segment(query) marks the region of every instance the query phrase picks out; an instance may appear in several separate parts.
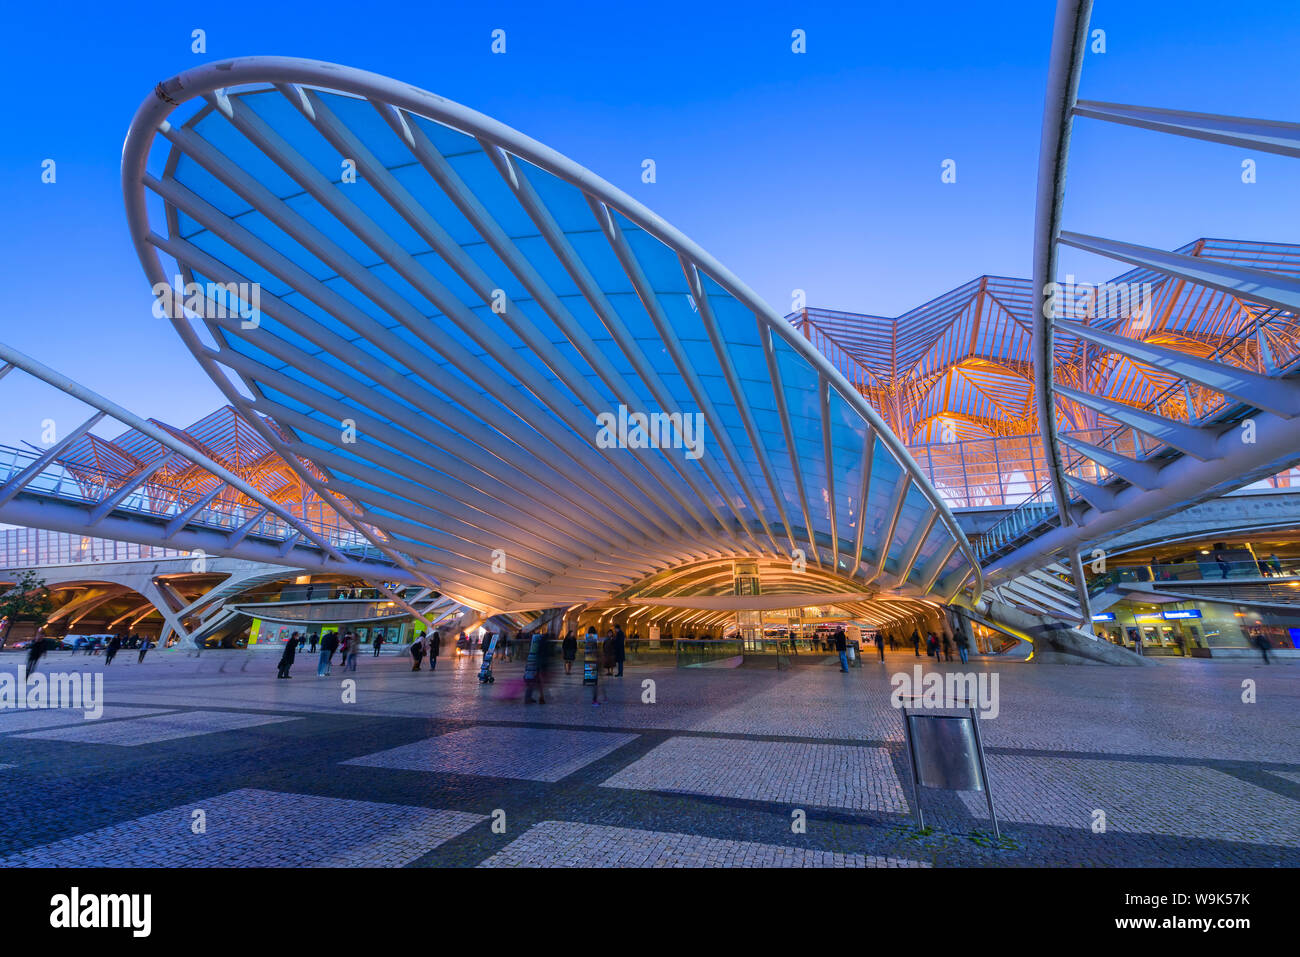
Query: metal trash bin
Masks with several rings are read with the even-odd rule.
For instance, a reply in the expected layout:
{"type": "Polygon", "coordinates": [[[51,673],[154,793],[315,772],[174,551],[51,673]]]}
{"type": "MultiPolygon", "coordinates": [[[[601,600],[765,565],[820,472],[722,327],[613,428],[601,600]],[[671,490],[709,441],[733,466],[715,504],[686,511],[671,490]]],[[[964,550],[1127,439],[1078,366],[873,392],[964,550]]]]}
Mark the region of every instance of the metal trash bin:
{"type": "Polygon", "coordinates": [[[921,792],[923,787],[954,791],[981,792],[985,794],[995,838],[1000,839],[1000,832],[995,814],[976,707],[963,708],[964,714],[936,714],[929,710],[909,708],[905,705],[901,708],[909,759],[912,769],[914,803],[918,828],[925,828],[921,792]]]}

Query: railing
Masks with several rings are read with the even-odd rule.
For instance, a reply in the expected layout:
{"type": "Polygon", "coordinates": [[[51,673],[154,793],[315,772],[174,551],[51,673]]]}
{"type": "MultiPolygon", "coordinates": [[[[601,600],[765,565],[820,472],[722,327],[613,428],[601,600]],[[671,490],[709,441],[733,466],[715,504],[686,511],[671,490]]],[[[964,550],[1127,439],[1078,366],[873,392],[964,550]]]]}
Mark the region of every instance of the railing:
{"type": "Polygon", "coordinates": [[[245,613],[278,621],[309,623],[329,623],[341,621],[361,621],[400,617],[408,614],[406,609],[391,601],[370,601],[337,599],[325,601],[257,602],[242,602],[237,600],[232,603],[245,613]]]}
{"type": "Polygon", "coordinates": [[[1214,581],[1247,579],[1300,577],[1300,559],[1296,558],[1218,561],[1210,556],[1201,561],[1178,563],[1118,566],[1109,568],[1106,573],[1091,579],[1088,586],[1090,593],[1095,594],[1125,582],[1149,583],[1181,581],[1214,581]]]}
{"type": "Polygon", "coordinates": [[[710,639],[680,640],[675,643],[675,648],[678,667],[696,666],[744,656],[745,645],[744,640],[738,639],[710,639]]]}
{"type": "Polygon", "coordinates": [[[92,563],[138,561],[189,557],[189,553],[183,550],[87,536],[36,528],[20,527],[0,530],[0,568],[17,568],[92,563]]]}

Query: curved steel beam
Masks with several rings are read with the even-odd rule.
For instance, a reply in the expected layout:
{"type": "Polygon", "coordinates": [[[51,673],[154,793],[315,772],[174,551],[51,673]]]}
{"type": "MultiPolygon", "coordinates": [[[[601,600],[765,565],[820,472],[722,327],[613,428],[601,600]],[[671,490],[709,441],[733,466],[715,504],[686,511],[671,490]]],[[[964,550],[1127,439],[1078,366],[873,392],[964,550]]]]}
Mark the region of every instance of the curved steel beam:
{"type": "Polygon", "coordinates": [[[1055,281],[1057,262],[1057,240],[1060,230],[1074,105],[1076,101],[1093,0],[1058,0],[1050,58],[1040,146],[1035,222],[1033,264],[1033,287],[1037,307],[1033,313],[1031,360],[1033,364],[1039,427],[1054,497],[1063,525],[1072,524],[1063,459],[1058,442],[1055,415],[1053,320],[1049,285],[1055,281]]]}

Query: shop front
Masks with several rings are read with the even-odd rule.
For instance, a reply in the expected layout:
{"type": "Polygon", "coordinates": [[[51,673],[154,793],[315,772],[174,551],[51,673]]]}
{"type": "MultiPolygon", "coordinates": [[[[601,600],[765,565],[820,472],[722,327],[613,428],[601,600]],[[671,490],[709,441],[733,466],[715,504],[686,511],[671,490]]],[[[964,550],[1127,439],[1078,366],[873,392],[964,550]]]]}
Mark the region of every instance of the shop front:
{"type": "Polygon", "coordinates": [[[1097,636],[1148,656],[1221,657],[1244,657],[1258,654],[1256,636],[1263,637],[1271,649],[1285,653],[1300,650],[1300,611],[1240,606],[1216,602],[1186,601],[1169,605],[1155,606],[1121,601],[1107,611],[1093,616],[1094,631],[1097,636]]]}

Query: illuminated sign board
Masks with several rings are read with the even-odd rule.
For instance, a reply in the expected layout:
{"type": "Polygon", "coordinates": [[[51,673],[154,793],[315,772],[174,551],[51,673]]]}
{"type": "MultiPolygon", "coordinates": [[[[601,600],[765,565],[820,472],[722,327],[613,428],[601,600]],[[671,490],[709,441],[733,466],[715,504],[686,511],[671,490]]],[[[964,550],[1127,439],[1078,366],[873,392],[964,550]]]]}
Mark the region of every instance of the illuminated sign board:
{"type": "Polygon", "coordinates": [[[1188,619],[1198,619],[1202,617],[1200,610],[1190,609],[1176,610],[1162,612],[1162,617],[1167,620],[1188,619]]]}
{"type": "Polygon", "coordinates": [[[1116,616],[1112,613],[1101,613],[1099,614],[1092,614],[1092,621],[1114,621],[1116,616]]]}

